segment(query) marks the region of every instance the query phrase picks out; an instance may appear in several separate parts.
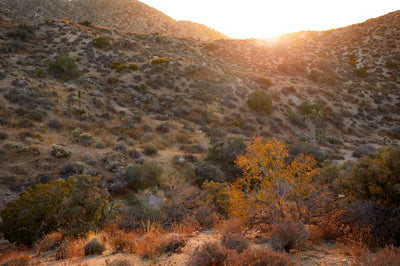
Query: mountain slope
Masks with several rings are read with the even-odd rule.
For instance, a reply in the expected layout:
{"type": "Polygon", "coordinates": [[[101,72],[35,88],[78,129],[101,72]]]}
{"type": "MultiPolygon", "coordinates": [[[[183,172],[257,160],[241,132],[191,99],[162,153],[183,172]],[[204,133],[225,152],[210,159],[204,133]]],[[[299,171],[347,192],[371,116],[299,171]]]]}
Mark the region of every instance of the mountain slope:
{"type": "Polygon", "coordinates": [[[47,18],[61,19],[65,18],[75,21],[90,21],[97,25],[116,28],[122,30],[126,30],[139,33],[157,33],[168,36],[185,37],[190,37],[203,40],[212,40],[228,38],[222,34],[201,24],[184,21],[176,21],[159,11],[137,0],[115,0],[111,1],[105,0],[75,0],[71,1],[61,0],[34,0],[30,1],[20,0],[0,0],[0,10],[8,17],[16,21],[27,23],[36,23],[41,22],[47,18]]]}

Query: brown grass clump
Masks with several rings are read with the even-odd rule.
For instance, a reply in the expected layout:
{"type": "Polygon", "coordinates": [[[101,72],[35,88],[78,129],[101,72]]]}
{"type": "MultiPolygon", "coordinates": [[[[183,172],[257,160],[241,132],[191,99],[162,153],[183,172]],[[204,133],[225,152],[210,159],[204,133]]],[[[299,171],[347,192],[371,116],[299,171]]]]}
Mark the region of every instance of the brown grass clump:
{"type": "Polygon", "coordinates": [[[83,259],[85,255],[85,249],[84,247],[86,243],[86,239],[84,238],[79,238],[77,239],[65,239],[56,250],[56,259],[61,260],[75,258],[81,258],[83,259]]]}
{"type": "Polygon", "coordinates": [[[231,262],[230,265],[243,265],[262,266],[266,265],[271,266],[285,266],[296,265],[290,258],[287,254],[278,253],[269,249],[255,248],[254,249],[250,249],[242,253],[240,257],[234,261],[231,262]]]}
{"type": "Polygon", "coordinates": [[[295,222],[289,219],[283,219],[285,220],[278,221],[273,228],[271,234],[271,245],[275,250],[284,251],[282,250],[288,251],[301,247],[309,237],[309,232],[301,222],[295,222]]]}
{"type": "Polygon", "coordinates": [[[62,232],[58,231],[56,232],[52,232],[46,235],[42,238],[38,240],[35,244],[35,249],[38,255],[39,253],[44,252],[55,249],[56,247],[60,246],[64,236],[62,232]]]}
{"type": "Polygon", "coordinates": [[[398,247],[390,246],[386,246],[385,248],[375,253],[370,253],[368,252],[361,255],[354,264],[355,265],[370,266],[386,266],[388,265],[393,266],[400,265],[400,248],[398,247]]]}
{"type": "Polygon", "coordinates": [[[231,250],[235,250],[240,253],[247,249],[248,249],[249,245],[248,241],[244,235],[244,225],[238,220],[229,220],[222,226],[221,233],[221,244],[226,248],[231,250]]]}
{"type": "Polygon", "coordinates": [[[165,234],[165,232],[161,226],[157,224],[151,224],[151,222],[148,222],[148,223],[144,225],[144,233],[141,238],[139,238],[135,247],[136,249],[136,253],[140,255],[143,258],[148,258],[152,259],[155,258],[158,252],[160,246],[160,242],[161,236],[165,234]]]}
{"type": "Polygon", "coordinates": [[[119,252],[134,252],[136,244],[136,242],[135,235],[132,233],[128,233],[123,231],[117,230],[119,231],[114,232],[113,236],[110,237],[110,245],[113,249],[114,251],[119,252]]]}
{"type": "Polygon", "coordinates": [[[228,255],[228,253],[226,249],[216,242],[209,242],[197,247],[197,248],[192,255],[190,260],[189,261],[188,265],[195,266],[220,265],[224,265],[228,255]]]}

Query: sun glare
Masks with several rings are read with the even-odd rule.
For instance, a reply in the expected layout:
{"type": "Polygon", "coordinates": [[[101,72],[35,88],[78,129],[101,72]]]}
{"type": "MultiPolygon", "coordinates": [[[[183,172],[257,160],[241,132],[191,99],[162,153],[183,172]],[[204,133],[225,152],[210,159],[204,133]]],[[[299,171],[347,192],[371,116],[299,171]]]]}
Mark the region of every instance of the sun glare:
{"type": "Polygon", "coordinates": [[[264,0],[249,0],[245,1],[241,0],[216,0],[191,1],[183,0],[140,0],[143,2],[152,6],[177,20],[187,20],[204,24],[219,31],[224,34],[232,38],[263,38],[273,36],[278,34],[308,30],[327,30],[333,28],[343,27],[348,25],[362,22],[370,18],[376,17],[400,9],[400,2],[397,0],[383,0],[379,1],[365,0],[338,0],[334,1],[306,0],[301,1],[295,0],[282,0],[278,1],[264,0]]]}

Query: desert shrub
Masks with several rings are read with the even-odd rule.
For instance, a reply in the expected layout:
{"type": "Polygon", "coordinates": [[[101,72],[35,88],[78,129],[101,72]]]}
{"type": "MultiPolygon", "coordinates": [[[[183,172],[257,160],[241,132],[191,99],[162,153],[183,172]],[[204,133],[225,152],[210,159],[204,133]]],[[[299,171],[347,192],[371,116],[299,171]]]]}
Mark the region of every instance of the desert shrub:
{"type": "Polygon", "coordinates": [[[45,184],[40,184],[36,185],[32,188],[29,187],[26,191],[21,193],[17,201],[8,203],[6,208],[1,215],[4,222],[1,229],[4,234],[5,238],[12,242],[16,241],[25,245],[30,246],[41,236],[56,230],[58,225],[56,217],[58,212],[61,207],[63,201],[69,196],[72,184],[63,180],[58,180],[45,184]]]}
{"type": "Polygon", "coordinates": [[[163,168],[158,162],[154,161],[148,161],[144,162],[141,168],[141,177],[140,184],[142,188],[148,188],[157,185],[161,180],[160,181],[163,172],[163,168]]]}
{"type": "Polygon", "coordinates": [[[270,78],[262,77],[261,76],[258,80],[259,83],[268,87],[270,87],[272,84],[272,82],[270,78]]]}
{"type": "Polygon", "coordinates": [[[300,128],[305,128],[306,126],[306,122],[303,115],[300,114],[296,112],[290,111],[288,115],[288,120],[294,125],[299,127],[300,128]]]}
{"type": "Polygon", "coordinates": [[[268,92],[261,90],[256,90],[249,94],[247,99],[247,103],[250,108],[257,111],[262,111],[267,113],[271,113],[272,109],[272,96],[268,92]]]}
{"type": "Polygon", "coordinates": [[[77,236],[90,230],[95,230],[103,227],[107,223],[113,220],[118,215],[119,209],[121,206],[119,202],[109,203],[109,195],[107,190],[99,188],[100,177],[96,177],[89,175],[74,175],[67,180],[72,183],[71,191],[68,198],[63,203],[57,215],[57,220],[62,229],[69,235],[77,236]]]}
{"type": "Polygon", "coordinates": [[[57,158],[68,157],[70,156],[72,152],[66,147],[62,145],[61,145],[56,144],[52,145],[52,152],[51,150],[52,155],[56,157],[57,158]]]}
{"type": "Polygon", "coordinates": [[[392,69],[396,69],[398,68],[398,64],[395,62],[389,59],[385,62],[385,67],[392,69]]]}
{"type": "Polygon", "coordinates": [[[126,180],[127,184],[131,189],[136,190],[142,187],[140,186],[141,180],[141,166],[139,165],[133,165],[131,164],[127,166],[125,170],[126,180]]]}
{"type": "Polygon", "coordinates": [[[16,39],[22,41],[27,41],[30,37],[34,30],[32,26],[24,25],[25,24],[21,24],[13,31],[7,32],[6,34],[8,37],[16,39]]]}
{"type": "Polygon", "coordinates": [[[60,54],[56,59],[50,59],[48,62],[48,70],[50,74],[56,78],[61,80],[66,81],[76,78],[80,76],[80,72],[78,68],[78,66],[73,59],[64,54],[60,54]]]}
{"type": "Polygon", "coordinates": [[[294,249],[302,246],[309,237],[309,232],[301,222],[295,222],[289,219],[284,219],[277,222],[274,226],[271,233],[271,247],[276,250],[280,251],[284,250],[288,252],[290,249],[294,249]]]}
{"type": "Polygon", "coordinates": [[[262,266],[266,265],[273,266],[287,266],[296,265],[291,259],[288,255],[276,252],[269,249],[257,248],[245,250],[239,260],[234,261],[232,265],[243,265],[262,266]]]}
{"type": "Polygon", "coordinates": [[[310,144],[301,144],[295,143],[289,147],[289,160],[293,160],[296,156],[300,154],[309,155],[311,156],[320,164],[329,158],[325,155],[318,146],[310,144]]]}
{"type": "Polygon", "coordinates": [[[157,149],[152,145],[146,145],[144,148],[143,153],[148,156],[152,156],[157,154],[157,149]]]}
{"type": "Polygon", "coordinates": [[[50,119],[48,123],[49,127],[50,127],[54,129],[58,129],[62,128],[63,125],[62,124],[59,120],[55,119],[51,119],[51,121],[50,119]]]}
{"type": "Polygon", "coordinates": [[[106,144],[105,146],[104,142],[100,141],[96,143],[95,147],[98,149],[102,149],[106,148],[106,144]]]}
{"type": "Polygon", "coordinates": [[[355,76],[365,78],[363,77],[368,77],[368,70],[367,72],[368,68],[366,67],[362,67],[360,68],[354,69],[353,73],[355,76]]]}
{"type": "Polygon", "coordinates": [[[400,207],[388,207],[372,201],[365,201],[355,200],[348,205],[346,215],[347,219],[347,223],[351,224],[354,232],[361,231],[367,227],[367,234],[359,235],[360,240],[366,245],[371,247],[378,246],[383,246],[390,243],[400,246],[400,207]]]}
{"type": "Polygon", "coordinates": [[[235,250],[240,253],[241,253],[249,247],[249,243],[247,239],[241,234],[229,233],[227,233],[223,235],[222,234],[221,243],[225,248],[232,250],[235,250]]]}
{"type": "Polygon", "coordinates": [[[382,266],[386,265],[395,266],[399,265],[400,259],[400,248],[388,245],[384,248],[380,250],[375,253],[370,253],[362,254],[357,260],[354,264],[354,265],[359,266],[382,266]]]}
{"type": "Polygon", "coordinates": [[[84,250],[85,248],[85,256],[92,255],[102,255],[102,254],[105,249],[104,244],[102,244],[100,240],[96,237],[94,237],[85,245],[84,250]]]}
{"type": "Polygon", "coordinates": [[[133,220],[151,221],[163,221],[162,210],[165,203],[165,194],[162,190],[155,188],[149,188],[147,189],[137,191],[139,192],[131,193],[129,196],[127,203],[128,208],[125,211],[122,216],[125,224],[128,229],[133,220]],[[128,219],[130,221],[125,221],[128,219]]]}
{"type": "Polygon", "coordinates": [[[79,23],[79,24],[87,27],[91,27],[92,26],[92,22],[87,20],[80,22],[79,23]]]}
{"type": "Polygon", "coordinates": [[[366,156],[373,155],[377,153],[377,150],[373,144],[364,144],[362,145],[361,145],[354,150],[352,154],[353,157],[360,158],[366,156]]]}
{"type": "Polygon", "coordinates": [[[227,132],[223,129],[219,127],[214,127],[216,128],[212,128],[207,131],[207,136],[211,138],[220,138],[218,139],[224,138],[227,134],[227,132]]]}
{"type": "Polygon", "coordinates": [[[134,63],[133,63],[129,65],[129,67],[132,71],[136,71],[138,69],[138,65],[134,63]]]}
{"type": "Polygon", "coordinates": [[[110,43],[110,41],[108,37],[102,36],[103,37],[94,38],[92,42],[94,47],[99,48],[103,48],[107,47],[110,43]]]}
{"type": "Polygon", "coordinates": [[[125,152],[127,151],[127,147],[126,144],[123,143],[123,142],[119,142],[115,144],[114,149],[115,150],[122,151],[120,152],[125,152]]]}
{"type": "Polygon", "coordinates": [[[141,154],[140,151],[133,149],[128,151],[128,155],[132,158],[136,159],[140,157],[141,154]]]}
{"type": "Polygon", "coordinates": [[[388,147],[376,155],[372,155],[368,157],[364,157],[358,162],[354,164],[351,177],[346,180],[346,192],[353,198],[367,201],[370,200],[381,204],[385,206],[400,207],[400,192],[399,188],[400,180],[400,150],[392,147],[388,147]]]}
{"type": "Polygon", "coordinates": [[[207,155],[207,159],[219,163],[221,166],[221,170],[225,173],[227,181],[233,181],[237,177],[241,175],[242,173],[241,169],[236,165],[236,157],[240,154],[245,150],[246,146],[242,138],[236,138],[232,140],[223,141],[212,144],[208,151],[207,155]]]}
{"type": "Polygon", "coordinates": [[[214,227],[217,223],[219,219],[214,210],[209,207],[205,205],[201,204],[195,212],[194,218],[198,225],[202,228],[210,228],[214,227]]]}
{"type": "Polygon", "coordinates": [[[298,106],[297,107],[297,108],[301,114],[302,114],[305,116],[309,116],[313,111],[314,110],[317,112],[324,112],[325,110],[325,106],[321,104],[317,103],[312,103],[309,101],[304,101],[298,106]]]}
{"type": "Polygon", "coordinates": [[[110,68],[115,68],[115,69],[122,64],[118,61],[113,61],[115,62],[112,62],[110,66],[112,67],[110,68]]]}
{"type": "Polygon", "coordinates": [[[0,140],[4,140],[8,138],[8,134],[4,132],[0,132],[0,140]]]}
{"type": "Polygon", "coordinates": [[[169,125],[167,124],[162,124],[156,127],[156,131],[160,132],[161,133],[168,133],[169,131],[169,125]]]}
{"type": "Polygon", "coordinates": [[[197,247],[197,248],[192,255],[189,261],[188,265],[197,266],[213,266],[224,265],[228,255],[227,251],[220,245],[216,242],[209,242],[197,247]]]}
{"type": "Polygon", "coordinates": [[[185,74],[188,75],[192,75],[197,72],[197,70],[196,66],[192,65],[187,65],[189,66],[185,66],[184,71],[185,74]]]}
{"type": "Polygon", "coordinates": [[[195,168],[195,172],[196,176],[195,181],[200,187],[204,182],[208,181],[223,182],[226,180],[225,179],[219,168],[210,164],[204,163],[202,164],[197,164],[195,168]]]}
{"type": "Polygon", "coordinates": [[[153,59],[151,62],[152,65],[168,65],[170,62],[171,61],[165,58],[155,58],[157,59],[153,59]]]}
{"type": "Polygon", "coordinates": [[[207,181],[202,184],[203,189],[206,193],[206,200],[209,205],[214,207],[218,212],[218,213],[223,215],[227,215],[229,206],[229,196],[227,190],[227,184],[225,183],[220,183],[212,181],[207,181]]]}
{"type": "Polygon", "coordinates": [[[180,251],[186,244],[186,242],[184,238],[175,234],[167,234],[161,239],[159,249],[159,253],[163,254],[164,253],[172,253],[180,251]]]}
{"type": "Polygon", "coordinates": [[[90,146],[92,143],[91,137],[92,139],[92,137],[90,133],[85,132],[79,135],[79,140],[80,144],[81,144],[85,146],[90,146]]]}

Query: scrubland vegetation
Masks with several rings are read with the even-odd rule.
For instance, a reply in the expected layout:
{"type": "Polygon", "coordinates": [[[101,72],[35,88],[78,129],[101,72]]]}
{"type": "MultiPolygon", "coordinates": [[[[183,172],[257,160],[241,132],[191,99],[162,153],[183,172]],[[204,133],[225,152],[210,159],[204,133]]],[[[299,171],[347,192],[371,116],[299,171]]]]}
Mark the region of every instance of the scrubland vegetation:
{"type": "Polygon", "coordinates": [[[372,265],[397,265],[400,260],[400,137],[399,48],[395,41],[399,38],[400,13],[396,12],[355,26],[324,32],[310,32],[284,35],[275,43],[258,40],[230,40],[204,41],[153,34],[138,34],[99,26],[84,17],[74,21],[46,19],[33,26],[12,23],[5,14],[0,25],[0,172],[1,248],[0,265],[60,264],[119,265],[305,265],[331,264],[372,265]]]}

